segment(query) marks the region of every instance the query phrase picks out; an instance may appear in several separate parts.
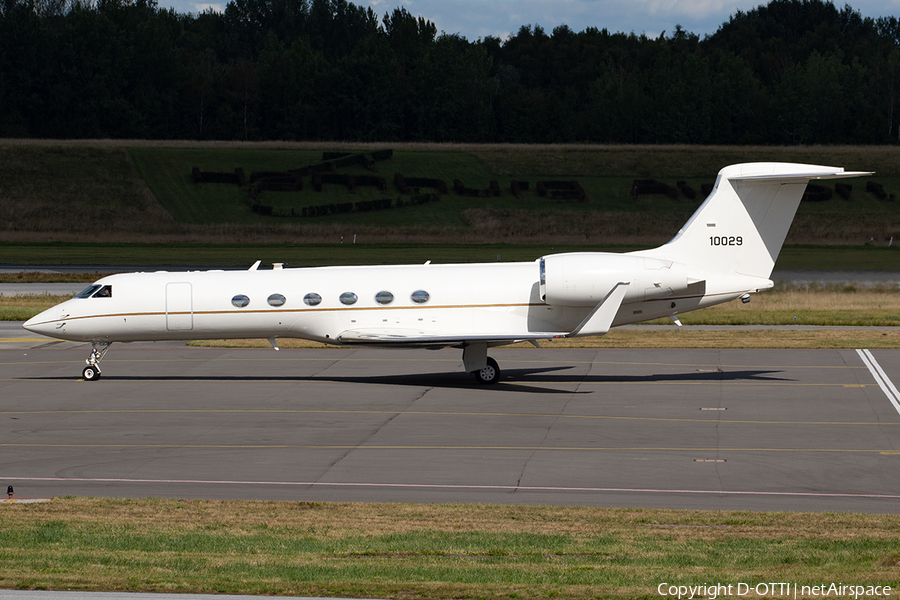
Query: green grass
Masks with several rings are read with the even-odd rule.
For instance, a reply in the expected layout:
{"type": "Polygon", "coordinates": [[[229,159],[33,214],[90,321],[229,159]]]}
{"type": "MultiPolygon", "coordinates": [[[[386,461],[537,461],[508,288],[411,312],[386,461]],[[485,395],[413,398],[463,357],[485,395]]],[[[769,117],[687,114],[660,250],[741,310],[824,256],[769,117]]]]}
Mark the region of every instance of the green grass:
{"type": "MultiPolygon", "coordinates": [[[[243,168],[248,178],[253,171],[281,171],[322,162],[322,151],[265,149],[188,149],[130,148],[130,153],[141,175],[160,202],[181,223],[256,223],[278,221],[252,213],[247,202],[248,188],[227,184],[194,184],[190,175],[194,165],[205,171],[233,172],[236,167],[243,168]]],[[[378,174],[391,184],[387,193],[368,187],[359,187],[352,194],[341,185],[324,185],[322,193],[313,190],[309,176],[305,178],[303,192],[261,192],[259,201],[285,213],[294,208],[298,215],[302,207],[401,196],[392,183],[396,172],[409,176],[440,178],[452,187],[453,178],[459,178],[471,187],[487,187],[492,176],[485,164],[469,153],[457,152],[397,152],[392,159],[376,162],[371,172],[360,165],[342,169],[343,174],[378,174]]],[[[314,220],[329,223],[338,220],[348,225],[359,224],[399,227],[420,226],[466,227],[461,215],[473,202],[449,193],[438,202],[410,208],[318,218],[314,220]]]]}
{"type": "MultiPolygon", "coordinates": [[[[456,177],[471,187],[486,187],[491,179],[498,181],[503,192],[500,197],[466,198],[451,192],[432,204],[312,218],[267,217],[251,212],[246,188],[221,184],[193,184],[191,168],[222,171],[280,170],[320,162],[322,148],[370,151],[383,146],[320,144],[221,144],[81,142],[4,141],[0,142],[0,239],[10,241],[112,241],[284,243],[335,241],[356,234],[370,242],[554,243],[558,244],[653,245],[669,240],[699,203],[647,195],[634,201],[630,191],[635,178],[653,177],[671,184],[682,178],[698,190],[701,183],[711,183],[722,165],[751,160],[781,160],[841,165],[851,169],[878,171],[875,177],[889,193],[900,196],[900,149],[859,147],[785,148],[736,147],[474,146],[395,144],[393,158],[375,163],[374,170],[392,183],[386,193],[363,187],[351,193],[337,185],[326,185],[323,192],[314,192],[307,176],[302,193],[263,192],[259,200],[283,214],[300,213],[304,207],[386,197],[396,200],[401,194],[392,184],[393,173],[443,178],[449,186],[456,177]],[[587,204],[553,203],[535,194],[534,183],[546,179],[578,179],[589,195],[587,204]],[[528,181],[533,189],[517,200],[508,190],[512,179],[528,181]]],[[[865,180],[857,179],[851,201],[837,199],[801,206],[787,242],[792,243],[861,245],[872,238],[881,246],[890,235],[900,238],[900,203],[879,201],[864,191],[865,180]]],[[[357,166],[346,171],[369,172],[357,166]]]]}
{"type": "Polygon", "coordinates": [[[38,314],[44,310],[71,298],[71,296],[59,295],[42,294],[38,295],[4,296],[0,298],[0,321],[25,321],[38,314]]]}
{"type": "Polygon", "coordinates": [[[465,262],[496,262],[499,253],[501,261],[532,261],[545,254],[567,251],[628,251],[638,247],[612,247],[524,244],[353,244],[351,236],[342,244],[291,244],[283,245],[261,244],[132,244],[0,243],[0,262],[27,265],[172,265],[226,267],[248,267],[259,258],[267,266],[274,262],[282,262],[289,266],[307,266],[423,263],[428,260],[438,263],[465,262]]]}
{"type": "Polygon", "coordinates": [[[593,146],[567,145],[539,146],[508,146],[474,146],[465,147],[486,162],[497,175],[508,176],[524,171],[543,176],[556,176],[564,174],[581,177],[586,176],[633,177],[667,179],[706,179],[726,165],[747,162],[787,162],[839,166],[856,171],[874,171],[877,177],[900,177],[900,165],[896,160],[898,149],[894,147],[859,146],[775,147],[743,146],[593,146]]]}
{"type": "Polygon", "coordinates": [[[893,246],[861,246],[857,247],[837,246],[787,246],[780,252],[775,269],[788,270],[861,271],[882,271],[893,272],[900,271],[900,242],[893,246]]]}
{"type": "Polygon", "coordinates": [[[162,210],[136,172],[125,148],[97,148],[65,145],[46,147],[26,145],[8,145],[0,144],[0,231],[5,230],[7,236],[20,239],[55,230],[62,239],[102,239],[106,236],[141,228],[149,233],[162,230],[174,223],[171,216],[162,210]]]}
{"type": "Polygon", "coordinates": [[[265,219],[250,211],[246,201],[248,189],[226,184],[194,184],[191,176],[192,168],[196,166],[205,171],[234,172],[239,166],[244,169],[247,177],[254,171],[276,171],[294,168],[320,160],[322,153],[313,151],[293,151],[268,149],[250,150],[238,150],[211,148],[169,148],[147,147],[128,149],[138,172],[164,208],[180,223],[237,223],[258,222],[265,219]]]}
{"type": "Polygon", "coordinates": [[[463,598],[655,598],[659,583],[679,585],[727,584],[787,581],[809,586],[833,582],[897,587],[900,582],[900,520],[897,516],[650,510],[561,507],[357,504],[86,499],[66,498],[39,505],[2,505],[4,527],[0,531],[0,587],[15,588],[353,596],[414,599],[463,598]]]}
{"type": "MultiPolygon", "coordinates": [[[[587,214],[622,220],[626,227],[603,228],[597,235],[612,236],[611,243],[620,243],[623,237],[647,235],[670,237],[700,202],[648,196],[635,201],[630,193],[634,178],[653,177],[673,184],[682,178],[699,191],[701,183],[712,183],[720,167],[736,162],[759,160],[786,160],[840,164],[857,169],[879,170],[878,178],[889,192],[900,194],[900,177],[893,154],[871,149],[836,149],[798,151],[794,149],[746,149],[646,147],[620,148],[599,147],[569,148],[516,146],[452,149],[436,145],[412,149],[398,148],[391,159],[374,163],[374,171],[392,182],[394,174],[442,178],[449,186],[457,177],[469,187],[484,188],[495,178],[504,192],[500,197],[473,199],[448,193],[438,203],[366,213],[356,213],[298,220],[304,225],[372,226],[382,228],[424,228],[478,229],[480,213],[466,214],[471,210],[484,211],[514,225],[510,234],[536,235],[541,226],[528,220],[542,221],[547,234],[563,237],[587,214]],[[588,194],[588,204],[554,203],[535,194],[536,181],[548,178],[578,179],[588,194]],[[532,189],[521,198],[514,198],[508,191],[512,179],[528,181],[532,189]],[[570,221],[548,226],[544,212],[558,213],[570,221]],[[626,215],[632,213],[643,214],[643,233],[626,215]]],[[[171,149],[138,147],[128,149],[143,178],[165,208],[181,223],[269,223],[280,220],[253,214],[246,205],[246,189],[222,184],[194,184],[189,177],[192,166],[199,166],[201,170],[232,171],[240,165],[246,172],[295,168],[320,161],[320,152],[306,149],[228,148],[171,149]]],[[[897,225],[898,205],[880,201],[862,191],[865,184],[860,181],[850,201],[834,199],[801,207],[795,235],[802,240],[827,238],[832,228],[835,240],[842,238],[838,232],[852,229],[856,239],[881,238],[886,219],[897,225]]],[[[304,191],[292,193],[265,192],[259,200],[284,212],[308,206],[401,195],[391,184],[386,194],[364,187],[351,194],[340,186],[325,186],[323,193],[314,192],[308,178],[304,191]]],[[[351,167],[345,171],[367,173],[362,167],[351,167]]]]}
{"type": "MultiPolygon", "coordinates": [[[[635,202],[630,192],[634,178],[649,177],[667,180],[672,185],[683,178],[699,192],[701,183],[713,183],[718,170],[726,164],[757,159],[770,160],[773,153],[793,160],[848,159],[838,151],[826,156],[777,149],[770,152],[755,150],[727,152],[725,156],[711,149],[673,150],[669,148],[656,151],[644,147],[629,149],[552,150],[543,148],[511,147],[500,150],[444,151],[437,145],[431,150],[398,150],[390,160],[376,162],[372,170],[392,183],[394,173],[443,179],[450,187],[457,177],[469,187],[486,188],[492,178],[497,180],[505,193],[498,198],[472,199],[451,193],[443,196],[440,202],[422,206],[369,213],[356,213],[312,219],[317,222],[399,227],[420,226],[470,227],[462,214],[473,207],[495,211],[613,212],[672,213],[686,220],[700,201],[678,200],[649,196],[635,202]],[[589,204],[552,203],[534,193],[536,182],[543,178],[577,178],[588,194],[589,204]],[[517,200],[508,192],[512,179],[529,181],[532,190],[517,200]]],[[[160,202],[180,223],[265,222],[273,220],[250,212],[246,203],[247,189],[225,184],[194,184],[189,175],[193,165],[203,170],[232,172],[241,166],[249,177],[251,171],[284,170],[320,162],[322,153],[310,150],[219,148],[175,149],[141,147],[128,149],[139,171],[160,202]]],[[[387,193],[364,187],[351,194],[340,186],[330,185],[315,193],[307,178],[303,192],[264,192],[259,200],[282,211],[320,204],[401,196],[392,185],[387,193]]],[[[873,213],[897,214],[897,208],[859,191],[851,199],[804,205],[801,214],[818,215],[842,214],[844,219],[861,219],[873,213]]],[[[881,174],[878,178],[891,190],[900,190],[900,178],[881,174]]],[[[362,166],[343,169],[348,173],[369,173],[362,166]]]]}

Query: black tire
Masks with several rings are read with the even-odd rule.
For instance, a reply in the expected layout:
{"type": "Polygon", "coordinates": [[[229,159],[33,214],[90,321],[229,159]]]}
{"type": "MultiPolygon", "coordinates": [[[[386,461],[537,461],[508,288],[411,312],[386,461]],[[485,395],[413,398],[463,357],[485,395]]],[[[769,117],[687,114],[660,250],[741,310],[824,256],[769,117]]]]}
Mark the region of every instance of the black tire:
{"type": "Polygon", "coordinates": [[[100,379],[101,374],[98,368],[94,366],[90,366],[85,367],[82,374],[84,379],[87,381],[95,381],[100,379]]]}
{"type": "Polygon", "coordinates": [[[497,362],[492,357],[487,357],[487,363],[484,368],[473,372],[477,381],[481,384],[486,385],[490,385],[494,384],[499,380],[500,374],[500,370],[497,362]]]}

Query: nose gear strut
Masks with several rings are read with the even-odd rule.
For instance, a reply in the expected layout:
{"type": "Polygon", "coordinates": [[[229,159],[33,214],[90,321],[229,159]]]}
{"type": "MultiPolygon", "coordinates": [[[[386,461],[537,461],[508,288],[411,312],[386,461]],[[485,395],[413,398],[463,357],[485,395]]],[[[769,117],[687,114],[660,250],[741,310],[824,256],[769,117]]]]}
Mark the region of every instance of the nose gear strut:
{"type": "Polygon", "coordinates": [[[94,342],[92,345],[93,348],[90,357],[85,361],[87,365],[82,372],[84,379],[88,381],[95,381],[101,378],[101,371],[99,365],[109,348],[111,344],[110,342],[94,342]]]}

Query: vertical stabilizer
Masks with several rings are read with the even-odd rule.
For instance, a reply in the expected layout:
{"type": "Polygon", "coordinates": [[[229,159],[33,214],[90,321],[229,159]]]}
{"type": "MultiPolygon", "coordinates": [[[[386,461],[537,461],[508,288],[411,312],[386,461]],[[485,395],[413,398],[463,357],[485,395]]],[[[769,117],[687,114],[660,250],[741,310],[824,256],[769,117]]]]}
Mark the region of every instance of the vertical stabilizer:
{"type": "Polygon", "coordinates": [[[690,271],[727,275],[744,275],[766,279],[770,276],[802,197],[810,180],[854,177],[871,174],[860,172],[844,172],[844,168],[785,163],[747,163],[725,167],[720,171],[713,191],[672,240],[663,246],[636,254],[673,260],[687,264],[690,271]]]}

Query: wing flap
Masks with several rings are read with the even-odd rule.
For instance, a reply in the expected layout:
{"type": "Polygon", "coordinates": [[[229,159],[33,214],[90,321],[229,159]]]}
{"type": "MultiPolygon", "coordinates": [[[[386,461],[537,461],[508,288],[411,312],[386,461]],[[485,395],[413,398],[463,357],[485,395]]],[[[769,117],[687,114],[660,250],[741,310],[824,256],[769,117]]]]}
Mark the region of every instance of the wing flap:
{"type": "Polygon", "coordinates": [[[535,332],[511,334],[506,332],[441,335],[418,330],[365,328],[357,330],[347,330],[337,336],[337,341],[343,344],[356,345],[373,345],[388,346],[393,345],[411,347],[445,347],[477,342],[492,344],[508,344],[525,341],[548,339],[565,335],[565,332],[535,332]]]}

